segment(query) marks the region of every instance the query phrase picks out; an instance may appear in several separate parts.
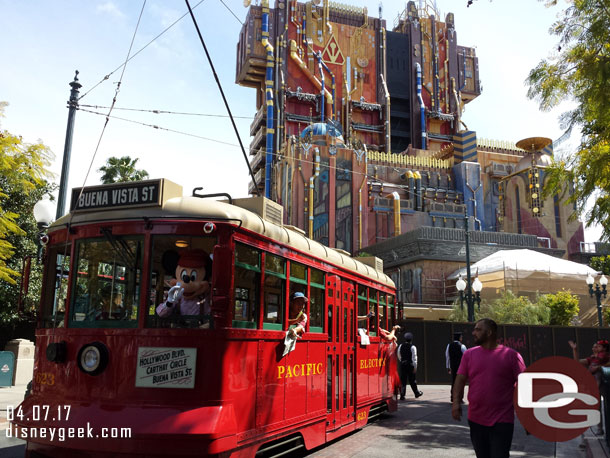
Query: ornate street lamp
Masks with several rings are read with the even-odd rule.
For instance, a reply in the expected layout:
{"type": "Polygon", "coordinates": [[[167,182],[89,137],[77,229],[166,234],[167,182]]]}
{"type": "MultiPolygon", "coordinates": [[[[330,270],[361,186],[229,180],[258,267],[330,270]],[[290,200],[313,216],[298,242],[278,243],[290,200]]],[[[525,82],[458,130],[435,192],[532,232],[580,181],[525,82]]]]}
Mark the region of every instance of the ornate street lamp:
{"type": "Polygon", "coordinates": [[[456,283],[456,287],[459,292],[460,296],[460,302],[462,310],[464,301],[465,299],[467,304],[468,318],[469,323],[474,321],[474,305],[476,301],[478,308],[480,312],[480,304],[481,300],[480,295],[483,285],[477,276],[472,283],[471,290],[466,292],[464,296],[464,291],[466,290],[467,284],[464,280],[460,274],[460,276],[456,283]]]}
{"type": "Polygon", "coordinates": [[[595,294],[597,304],[597,308],[599,327],[603,326],[601,299],[602,295],[605,298],[607,294],[607,289],[608,279],[602,274],[599,280],[599,283],[594,285],[595,281],[593,276],[590,273],[585,280],[589,288],[589,293],[592,298],[595,294]]]}
{"type": "Polygon", "coordinates": [[[39,263],[41,259],[43,243],[42,244],[43,237],[46,237],[46,231],[53,219],[54,210],[55,210],[54,206],[49,199],[42,199],[34,205],[33,209],[34,217],[37,223],[39,233],[38,234],[37,242],[38,250],[37,258],[39,263]]]}

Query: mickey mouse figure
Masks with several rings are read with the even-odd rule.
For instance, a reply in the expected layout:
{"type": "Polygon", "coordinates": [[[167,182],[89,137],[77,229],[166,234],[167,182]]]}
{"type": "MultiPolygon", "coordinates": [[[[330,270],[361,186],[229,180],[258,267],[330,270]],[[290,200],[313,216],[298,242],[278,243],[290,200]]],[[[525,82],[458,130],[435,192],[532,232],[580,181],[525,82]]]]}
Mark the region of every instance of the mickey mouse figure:
{"type": "Polygon", "coordinates": [[[168,317],[174,314],[181,315],[209,315],[211,311],[210,286],[210,281],[212,262],[209,256],[204,250],[198,249],[184,251],[180,256],[175,274],[177,279],[172,279],[170,283],[172,286],[168,293],[167,301],[159,305],[156,310],[159,317],[168,317]]]}

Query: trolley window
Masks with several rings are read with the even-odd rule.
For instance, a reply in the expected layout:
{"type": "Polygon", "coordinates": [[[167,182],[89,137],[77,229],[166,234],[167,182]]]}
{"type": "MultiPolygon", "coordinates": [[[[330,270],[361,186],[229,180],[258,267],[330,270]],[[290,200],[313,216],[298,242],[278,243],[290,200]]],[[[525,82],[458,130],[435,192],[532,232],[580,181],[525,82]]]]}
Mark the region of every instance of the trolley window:
{"type": "Polygon", "coordinates": [[[235,293],[233,312],[232,327],[256,329],[258,325],[259,298],[261,277],[261,255],[260,251],[245,245],[236,243],[235,248],[235,293]]]}
{"type": "Polygon", "coordinates": [[[71,244],[63,244],[58,246],[49,247],[46,258],[48,263],[44,283],[44,289],[42,301],[42,327],[49,328],[64,327],[64,322],[65,306],[67,295],[69,270],[70,266],[70,258],[71,244]]]}
{"type": "MultiPolygon", "coordinates": [[[[377,308],[377,292],[373,289],[369,287],[369,310],[374,312],[377,308]]],[[[369,320],[369,335],[373,336],[377,336],[376,330],[377,332],[377,315],[369,320]]]]}
{"type": "Polygon", "coordinates": [[[388,325],[390,329],[395,325],[397,320],[396,311],[394,307],[394,297],[390,295],[387,296],[388,316],[388,320],[392,320],[388,323],[388,325]]]}
{"type": "Polygon", "coordinates": [[[325,277],[324,272],[313,268],[309,270],[311,274],[310,281],[310,325],[309,332],[324,333],[324,293],[325,277]]]}
{"type": "Polygon", "coordinates": [[[197,328],[206,329],[212,327],[211,316],[211,284],[213,264],[209,255],[217,243],[217,238],[213,236],[159,235],[153,237],[152,244],[150,276],[150,288],[148,298],[147,327],[197,328]],[[168,303],[168,295],[172,287],[176,286],[179,282],[182,290],[182,296],[168,303]]]}
{"type": "Polygon", "coordinates": [[[378,311],[379,319],[379,326],[384,329],[388,329],[388,325],[386,321],[386,309],[385,296],[384,294],[380,292],[379,295],[378,311]]]}
{"type": "Polygon", "coordinates": [[[358,302],[357,323],[357,327],[363,329],[368,330],[368,325],[369,317],[368,319],[367,291],[366,287],[358,285],[358,297],[357,295],[358,302]]]}
{"type": "Polygon", "coordinates": [[[106,239],[87,239],[78,241],[76,247],[76,259],[74,263],[70,324],[71,327],[118,328],[137,326],[138,308],[141,280],[143,237],[131,237],[115,236],[108,232],[106,239]]]}
{"type": "MultiPolygon", "coordinates": [[[[307,290],[308,280],[308,270],[305,265],[290,261],[290,273],[289,296],[291,302],[294,293],[299,292],[303,293],[307,297],[309,298],[305,311],[308,316],[308,323],[311,328],[311,312],[306,308],[310,306],[311,299],[307,290]]],[[[288,317],[289,321],[296,317],[291,315],[290,308],[292,304],[290,301],[289,306],[289,312],[288,317]]]]}
{"type": "Polygon", "coordinates": [[[283,320],[285,304],[286,268],[286,263],[284,259],[270,253],[265,254],[264,298],[263,329],[283,330],[283,320]]]}

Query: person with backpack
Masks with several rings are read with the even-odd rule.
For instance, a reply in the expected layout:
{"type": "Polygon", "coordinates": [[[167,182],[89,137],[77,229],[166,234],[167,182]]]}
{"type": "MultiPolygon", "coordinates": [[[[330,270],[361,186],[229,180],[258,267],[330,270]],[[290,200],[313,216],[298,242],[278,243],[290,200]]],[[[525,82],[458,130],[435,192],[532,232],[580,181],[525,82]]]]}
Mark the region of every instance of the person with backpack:
{"type": "Polygon", "coordinates": [[[417,351],[416,346],[412,344],[413,334],[409,332],[404,334],[405,342],[400,345],[397,350],[397,356],[399,363],[399,375],[401,384],[400,391],[400,399],[404,401],[406,392],[406,385],[408,382],[416,398],[421,397],[424,393],[418,389],[416,380],[417,362],[417,351]]]}
{"type": "Polygon", "coordinates": [[[451,403],[453,400],[453,389],[458,369],[462,359],[462,354],[467,350],[466,346],[462,344],[462,332],[456,332],[453,336],[453,341],[447,345],[445,353],[446,359],[446,367],[451,377],[451,403]]]}

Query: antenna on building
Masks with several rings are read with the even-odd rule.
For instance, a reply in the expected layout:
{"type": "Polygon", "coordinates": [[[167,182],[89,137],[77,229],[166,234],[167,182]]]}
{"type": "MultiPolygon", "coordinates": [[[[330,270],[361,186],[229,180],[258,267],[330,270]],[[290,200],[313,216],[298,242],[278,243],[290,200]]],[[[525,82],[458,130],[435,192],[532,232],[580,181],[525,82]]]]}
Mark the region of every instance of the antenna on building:
{"type": "Polygon", "coordinates": [[[379,2],[379,19],[382,20],[383,5],[382,2],[379,2]]]}

